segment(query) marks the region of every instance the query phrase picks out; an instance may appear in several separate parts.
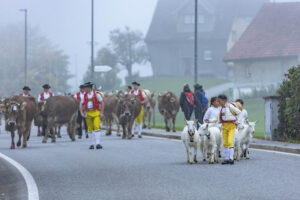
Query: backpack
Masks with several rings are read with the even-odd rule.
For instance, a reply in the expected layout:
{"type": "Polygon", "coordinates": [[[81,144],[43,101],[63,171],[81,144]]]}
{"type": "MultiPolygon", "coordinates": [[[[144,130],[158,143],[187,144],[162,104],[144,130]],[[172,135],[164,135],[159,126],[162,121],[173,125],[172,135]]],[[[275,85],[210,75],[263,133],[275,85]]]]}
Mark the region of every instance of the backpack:
{"type": "Polygon", "coordinates": [[[206,97],[204,92],[201,92],[202,98],[202,107],[205,107],[206,108],[208,104],[208,99],[206,97]]]}
{"type": "Polygon", "coordinates": [[[190,106],[193,106],[194,104],[194,97],[192,92],[185,92],[186,99],[190,106]]]}

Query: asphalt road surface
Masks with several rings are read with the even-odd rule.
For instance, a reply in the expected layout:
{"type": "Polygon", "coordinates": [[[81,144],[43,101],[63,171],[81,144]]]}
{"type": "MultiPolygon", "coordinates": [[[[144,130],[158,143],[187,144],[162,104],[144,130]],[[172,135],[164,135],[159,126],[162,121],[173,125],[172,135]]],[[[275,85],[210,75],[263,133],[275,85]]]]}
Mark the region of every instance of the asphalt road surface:
{"type": "MultiPolygon", "coordinates": [[[[177,200],[211,199],[230,200],[240,199],[271,200],[279,199],[300,200],[300,156],[256,150],[250,150],[250,160],[242,160],[231,166],[223,166],[219,164],[210,165],[202,162],[191,165],[186,163],[186,153],[182,143],[174,140],[144,137],[140,140],[136,137],[131,140],[124,140],[116,136],[102,136],[103,150],[89,150],[89,140],[83,139],[71,142],[63,130],[63,138],[58,138],[56,143],[50,143],[50,138],[47,144],[42,144],[42,138],[36,136],[36,130],[33,131],[27,149],[18,148],[10,151],[10,135],[2,131],[0,135],[0,152],[10,157],[25,167],[32,175],[38,187],[40,200],[47,200],[151,200],[162,200],[166,199],[177,200]]],[[[3,172],[0,167],[0,177],[4,177],[3,172]]],[[[199,161],[201,156],[199,152],[199,161]]]]}

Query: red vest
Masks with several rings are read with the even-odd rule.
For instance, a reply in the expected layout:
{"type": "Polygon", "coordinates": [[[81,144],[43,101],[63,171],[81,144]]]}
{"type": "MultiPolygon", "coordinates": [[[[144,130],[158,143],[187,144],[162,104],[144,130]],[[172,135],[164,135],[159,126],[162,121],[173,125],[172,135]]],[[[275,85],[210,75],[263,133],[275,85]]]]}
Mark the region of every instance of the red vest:
{"type": "MultiPolygon", "coordinates": [[[[222,106],[220,113],[220,119],[221,123],[234,123],[234,121],[227,121],[222,119],[222,112],[224,107],[222,106]]],[[[225,109],[226,109],[226,108],[225,107],[225,109]]]]}
{"type": "MultiPolygon", "coordinates": [[[[43,91],[40,95],[41,97],[41,101],[42,101],[46,100],[44,98],[44,93],[43,91]]],[[[50,97],[52,97],[53,96],[52,92],[49,92],[50,97]]]]}
{"type": "Polygon", "coordinates": [[[93,110],[99,110],[100,108],[99,102],[98,101],[97,96],[95,91],[91,91],[93,92],[93,97],[89,100],[88,97],[88,93],[85,93],[84,98],[84,109],[87,110],[88,110],[87,107],[89,101],[91,101],[92,101],[93,105],[92,111],[93,110]]]}
{"type": "MultiPolygon", "coordinates": [[[[142,96],[142,92],[139,88],[138,93],[138,95],[137,95],[140,101],[144,101],[143,94],[142,96]]],[[[134,94],[134,90],[133,91],[132,89],[131,94],[134,94]]]]}
{"type": "MultiPolygon", "coordinates": [[[[20,93],[19,96],[24,96],[23,93],[20,93]]],[[[29,97],[32,95],[28,94],[29,97]]]]}
{"type": "MultiPolygon", "coordinates": [[[[81,99],[80,92],[77,92],[76,95],[78,101],[81,102],[81,99]]],[[[85,96],[85,95],[84,94],[84,96],[85,96]]]]}

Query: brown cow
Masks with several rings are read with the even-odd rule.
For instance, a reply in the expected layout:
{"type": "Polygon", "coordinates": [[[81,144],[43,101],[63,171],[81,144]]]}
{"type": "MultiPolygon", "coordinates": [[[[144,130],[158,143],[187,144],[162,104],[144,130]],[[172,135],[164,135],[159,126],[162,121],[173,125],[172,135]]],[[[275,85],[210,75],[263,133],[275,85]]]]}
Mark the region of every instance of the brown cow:
{"type": "Polygon", "coordinates": [[[170,120],[172,120],[173,129],[172,127],[173,132],[176,132],[175,126],[176,116],[179,110],[179,102],[178,98],[174,93],[170,92],[164,92],[163,94],[159,94],[158,99],[158,107],[159,111],[164,117],[164,119],[166,127],[166,131],[168,132],[170,131],[169,124],[170,120]]]}
{"type": "Polygon", "coordinates": [[[11,132],[11,149],[15,148],[14,138],[16,129],[18,131],[19,139],[17,143],[18,148],[21,144],[21,139],[23,135],[23,145],[22,145],[25,149],[27,146],[27,140],[29,140],[32,122],[37,110],[37,104],[35,98],[31,97],[28,97],[16,96],[7,100],[6,104],[5,119],[6,122],[5,125],[6,130],[11,132]]]}
{"type": "MultiPolygon", "coordinates": [[[[43,116],[43,120],[46,126],[45,135],[42,142],[46,144],[47,141],[49,130],[54,130],[55,126],[61,126],[65,124],[67,124],[67,131],[69,136],[72,141],[75,141],[76,123],[78,113],[79,105],[78,101],[73,97],[69,96],[54,96],[47,99],[47,100],[43,102],[39,102],[39,107],[38,112],[43,116]]],[[[52,142],[56,142],[55,134],[52,134],[52,142]]]]}
{"type": "Polygon", "coordinates": [[[125,139],[126,137],[129,139],[131,139],[132,135],[131,134],[131,129],[134,121],[137,117],[139,114],[141,110],[141,104],[139,98],[134,95],[121,95],[119,101],[117,111],[117,115],[119,120],[119,124],[122,126],[123,130],[123,134],[122,139],[125,139]]]}
{"type": "Polygon", "coordinates": [[[152,113],[155,108],[156,102],[155,98],[154,93],[150,93],[152,94],[147,95],[148,101],[145,106],[143,117],[143,128],[146,128],[151,129],[151,119],[152,113]],[[148,122],[148,126],[146,124],[146,120],[148,122]]]}
{"type": "MultiPolygon", "coordinates": [[[[103,100],[105,105],[103,113],[104,114],[104,118],[103,120],[106,126],[106,135],[111,135],[112,131],[111,127],[114,120],[118,125],[117,110],[118,105],[119,101],[119,98],[115,95],[111,93],[105,93],[104,96],[103,100]]],[[[118,136],[120,136],[119,131],[118,132],[118,136]]],[[[118,131],[119,129],[119,124],[118,126],[118,131]]]]}

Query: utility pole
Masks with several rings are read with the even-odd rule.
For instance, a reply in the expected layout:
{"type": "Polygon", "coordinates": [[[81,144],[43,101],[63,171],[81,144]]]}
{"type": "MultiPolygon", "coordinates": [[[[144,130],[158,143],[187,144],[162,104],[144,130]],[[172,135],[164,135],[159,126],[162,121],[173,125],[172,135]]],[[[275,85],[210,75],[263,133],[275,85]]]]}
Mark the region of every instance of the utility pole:
{"type": "Polygon", "coordinates": [[[25,45],[24,54],[24,80],[25,78],[24,83],[25,87],[27,84],[27,9],[20,9],[21,12],[24,12],[25,17],[25,21],[24,36],[24,45],[25,43],[24,47],[25,45]]]}
{"type": "Polygon", "coordinates": [[[195,30],[194,35],[194,82],[197,83],[198,81],[198,69],[197,52],[198,48],[197,50],[198,40],[198,0],[195,0],[195,15],[194,26],[195,24],[194,32],[195,30]]]}
{"type": "Polygon", "coordinates": [[[91,0],[91,79],[95,78],[94,77],[94,0],[91,0]]]}

